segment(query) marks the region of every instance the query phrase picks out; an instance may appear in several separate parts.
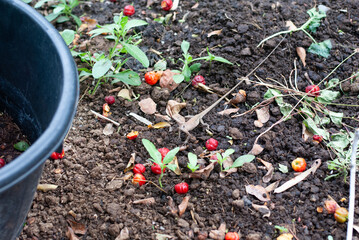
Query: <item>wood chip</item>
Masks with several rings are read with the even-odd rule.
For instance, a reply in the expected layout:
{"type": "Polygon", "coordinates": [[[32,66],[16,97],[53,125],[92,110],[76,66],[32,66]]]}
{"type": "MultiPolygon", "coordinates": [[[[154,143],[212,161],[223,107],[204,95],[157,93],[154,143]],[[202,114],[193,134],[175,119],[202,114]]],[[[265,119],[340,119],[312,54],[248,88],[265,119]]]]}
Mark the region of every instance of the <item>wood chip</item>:
{"type": "Polygon", "coordinates": [[[127,100],[131,100],[131,94],[129,89],[121,89],[118,94],[117,96],[123,98],[127,100]]]}
{"type": "Polygon", "coordinates": [[[72,220],[67,220],[67,221],[69,224],[71,228],[74,232],[76,234],[84,235],[85,234],[87,230],[85,225],[72,220]]]}
{"type": "Polygon", "coordinates": [[[51,184],[38,184],[37,189],[38,190],[45,192],[52,190],[56,190],[58,187],[57,185],[51,184]]]}
{"type": "Polygon", "coordinates": [[[159,129],[167,127],[171,127],[171,124],[167,122],[160,122],[153,125],[154,126],[150,125],[148,127],[150,128],[159,129]]]}
{"type": "Polygon", "coordinates": [[[220,115],[229,115],[233,113],[235,113],[239,111],[239,108],[228,108],[230,109],[226,109],[217,113],[220,115]]]}
{"type": "Polygon", "coordinates": [[[155,199],[152,197],[150,198],[149,198],[137,200],[134,201],[133,204],[143,204],[150,205],[156,203],[155,199]]]}
{"type": "Polygon", "coordinates": [[[226,223],[221,223],[220,228],[219,226],[218,230],[211,230],[210,232],[209,237],[215,240],[223,240],[225,236],[226,227],[226,223]]]}
{"type": "Polygon", "coordinates": [[[170,210],[171,214],[177,216],[178,212],[178,208],[176,207],[172,198],[173,197],[167,196],[168,202],[168,209],[170,210]]]}
{"type": "Polygon", "coordinates": [[[67,238],[70,240],[79,240],[79,239],[75,234],[72,228],[70,227],[68,227],[68,231],[66,233],[67,238]]]}
{"type": "Polygon", "coordinates": [[[208,33],[207,37],[210,37],[214,35],[220,35],[223,29],[219,29],[221,30],[216,30],[209,33],[208,33]]]}
{"type": "Polygon", "coordinates": [[[253,195],[259,199],[260,200],[265,202],[270,201],[270,198],[268,193],[264,187],[259,185],[253,186],[255,185],[247,185],[245,187],[247,194],[253,195]]]}
{"type": "Polygon", "coordinates": [[[190,197],[191,196],[188,196],[184,197],[181,203],[178,207],[179,211],[178,213],[180,217],[181,217],[186,210],[187,208],[190,197]]]}
{"type": "Polygon", "coordinates": [[[281,234],[281,235],[277,237],[277,240],[292,240],[293,239],[293,235],[289,233],[285,233],[281,234]]]}

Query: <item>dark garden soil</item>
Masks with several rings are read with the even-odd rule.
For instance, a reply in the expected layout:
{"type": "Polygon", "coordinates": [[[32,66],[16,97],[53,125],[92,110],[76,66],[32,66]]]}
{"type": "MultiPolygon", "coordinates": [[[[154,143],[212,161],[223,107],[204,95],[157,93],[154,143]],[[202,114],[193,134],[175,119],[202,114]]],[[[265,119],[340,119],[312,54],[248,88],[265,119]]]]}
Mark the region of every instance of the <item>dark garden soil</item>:
{"type": "MultiPolygon", "coordinates": [[[[108,122],[96,118],[90,111],[102,112],[104,97],[110,94],[117,95],[117,91],[109,93],[113,89],[126,86],[104,84],[91,96],[87,91],[93,89],[93,80],[89,78],[81,82],[81,97],[73,125],[64,143],[65,157],[59,160],[47,160],[40,183],[59,185],[55,191],[37,192],[20,239],[66,239],[70,219],[86,227],[86,233],[77,235],[80,239],[157,239],[162,239],[157,234],[167,234],[169,239],[213,239],[212,230],[217,230],[223,222],[229,231],[240,232],[242,239],[274,239],[280,235],[275,226],[286,226],[299,239],[327,239],[330,235],[337,240],[346,238],[346,224],[337,223],[332,215],[320,210],[329,194],[343,207],[348,208],[349,186],[340,178],[324,181],[330,173],[326,165],[333,155],[324,145],[302,140],[302,118],[298,114],[273,128],[257,142],[265,148],[252,163],[223,178],[219,176],[220,170],[217,165],[207,179],[192,179],[186,166],[188,151],[199,155],[204,152],[205,141],[210,138],[205,125],[200,125],[190,132],[196,138],[185,144],[187,134],[179,134],[177,122],[171,121],[171,128],[151,129],[128,114],[132,111],[154,123],[165,121],[159,117],[143,113],[138,104],[140,100],[151,97],[157,105],[157,112],[166,116],[166,107],[168,100],[184,101],[188,105],[179,113],[183,116],[200,113],[218,99],[219,95],[199,91],[186,83],[181,83],[177,89],[171,92],[158,86],[151,86],[143,82],[141,86],[131,88],[140,99],[128,101],[117,96],[115,104],[111,105],[111,118],[120,124],[111,135],[104,135],[103,130],[108,122]],[[183,175],[178,176],[168,169],[163,179],[163,191],[150,182],[138,188],[128,181],[122,180],[127,163],[135,153],[135,163],[144,163],[147,167],[144,177],[157,184],[157,176],[150,172],[149,156],[141,142],[144,137],[159,147],[173,148],[187,146],[178,153],[178,163],[183,175]],[[279,194],[270,193],[270,201],[266,203],[246,193],[245,185],[259,185],[265,187],[279,180],[281,185],[295,176],[290,164],[296,157],[306,158],[309,168],[318,159],[322,159],[322,164],[315,173],[295,186],[279,194]],[[177,207],[186,195],[190,197],[187,209],[181,217],[170,212],[169,197],[177,207]],[[275,171],[269,183],[262,180],[267,171],[259,158],[273,164],[275,171]],[[182,196],[174,192],[174,184],[187,181],[190,191],[182,196]],[[139,132],[138,139],[130,140],[125,137],[132,129],[139,132]],[[134,201],[153,197],[154,204],[135,204],[134,201]],[[290,172],[284,173],[278,170],[279,164],[287,166],[290,172]],[[256,210],[251,203],[264,206],[256,210]]],[[[165,12],[161,10],[157,0],[150,8],[146,8],[146,1],[133,1],[136,11],[133,17],[145,20],[150,24],[141,28],[143,40],[140,45],[150,60],[150,66],[162,58],[166,59],[169,69],[178,69],[183,66],[180,60],[182,39],[192,43],[189,51],[193,57],[203,56],[208,46],[211,53],[225,58],[236,64],[232,66],[216,62],[203,64],[199,73],[205,77],[207,84],[225,93],[259,64],[279,43],[281,37],[274,38],[257,49],[257,44],[266,37],[285,28],[285,21],[290,20],[298,27],[308,19],[306,11],[318,4],[323,4],[331,9],[313,37],[320,42],[330,38],[333,46],[328,59],[307,53],[306,67],[297,59],[298,87],[302,92],[309,83],[305,73],[314,83],[318,83],[359,46],[359,6],[356,0],[282,1],[228,1],[198,1],[180,1],[174,20],[166,26],[152,20],[165,12]],[[222,30],[219,35],[207,36],[214,30],[222,30]],[[161,57],[152,50],[160,51],[161,57]]],[[[255,127],[254,122],[257,118],[255,112],[234,118],[216,113],[230,107],[223,101],[202,118],[219,143],[218,149],[234,149],[233,159],[250,152],[257,136],[278,121],[282,116],[276,103],[270,103],[270,119],[261,128],[255,127]]],[[[276,51],[250,77],[251,81],[273,83],[270,78],[285,84],[294,68],[293,62],[297,58],[296,47],[308,48],[312,42],[303,32],[297,32],[285,38],[276,51]]],[[[112,23],[113,13],[119,13],[129,1],[121,1],[117,3],[92,1],[83,3],[76,10],[77,15],[85,14],[102,24],[112,23]]],[[[239,85],[247,94],[247,102],[237,104],[240,114],[262,101],[267,88],[251,82],[239,85]]],[[[358,126],[358,115],[356,106],[329,105],[330,110],[344,113],[344,122],[346,127],[329,126],[332,133],[358,126]]],[[[358,70],[359,58],[358,53],[340,66],[330,78],[336,77],[343,81],[358,70]]],[[[354,79],[352,84],[345,83],[342,88],[345,92],[336,102],[341,104],[358,105],[358,81],[354,79]]],[[[106,50],[110,44],[100,36],[89,41],[88,47],[92,52],[106,50]]],[[[135,61],[129,61],[127,67],[139,71],[142,78],[145,72],[135,61]]],[[[57,24],[58,30],[75,29],[74,23],[57,24]]],[[[292,106],[297,103],[291,98],[285,98],[292,106]]],[[[355,209],[355,217],[359,218],[359,208],[355,209]]],[[[79,43],[89,38],[84,34],[79,43]]],[[[355,204],[359,207],[359,193],[355,204]]],[[[210,159],[204,158],[206,166],[210,159]]]]}

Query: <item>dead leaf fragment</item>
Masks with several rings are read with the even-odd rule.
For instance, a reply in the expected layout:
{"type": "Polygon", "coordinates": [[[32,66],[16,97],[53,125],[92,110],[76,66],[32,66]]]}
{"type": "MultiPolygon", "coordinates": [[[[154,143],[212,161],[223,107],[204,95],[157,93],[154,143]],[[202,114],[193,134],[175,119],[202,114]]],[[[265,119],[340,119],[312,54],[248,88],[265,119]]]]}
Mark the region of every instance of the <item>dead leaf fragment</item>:
{"type": "Polygon", "coordinates": [[[300,59],[301,60],[304,67],[306,66],[306,50],[302,47],[298,47],[297,46],[296,51],[300,59]]]}
{"type": "Polygon", "coordinates": [[[79,240],[79,239],[75,234],[72,228],[70,227],[68,227],[68,231],[66,233],[67,238],[69,238],[69,240],[79,240]]]}
{"type": "Polygon", "coordinates": [[[76,221],[71,220],[67,220],[67,221],[69,224],[71,228],[74,232],[76,234],[84,235],[85,234],[87,230],[86,231],[86,226],[84,224],[76,222],[76,221]]]}
{"type": "Polygon", "coordinates": [[[132,153],[129,161],[124,171],[124,173],[125,173],[133,169],[135,161],[136,155],[136,153],[132,153]]]}
{"type": "Polygon", "coordinates": [[[254,144],[250,152],[248,153],[254,155],[258,155],[265,149],[262,147],[258,144],[254,144]]]}
{"type": "Polygon", "coordinates": [[[168,200],[168,209],[172,212],[170,213],[177,216],[178,210],[174,203],[173,199],[169,196],[167,196],[168,200]]]}
{"type": "Polygon", "coordinates": [[[145,113],[146,114],[154,114],[156,112],[156,108],[157,104],[150,98],[147,98],[142,100],[137,104],[139,104],[141,111],[145,113]]]}
{"type": "Polygon", "coordinates": [[[173,100],[169,100],[166,107],[166,113],[173,119],[178,123],[181,124],[185,123],[185,118],[181,115],[179,113],[183,107],[184,108],[186,105],[186,103],[178,103],[178,102],[173,100]]]}
{"type": "Polygon", "coordinates": [[[304,123],[302,123],[302,139],[306,142],[308,139],[312,139],[314,134],[308,131],[304,123]]]}
{"type": "Polygon", "coordinates": [[[213,162],[211,163],[206,167],[202,169],[201,169],[189,174],[190,179],[191,178],[195,178],[204,179],[204,180],[208,178],[211,172],[214,168],[215,163],[213,162]]]}
{"type": "Polygon", "coordinates": [[[126,227],[122,229],[119,236],[117,236],[115,240],[126,240],[130,239],[129,235],[129,231],[127,227],[126,227]]]}
{"type": "Polygon", "coordinates": [[[241,103],[246,101],[246,93],[245,91],[241,89],[242,90],[239,90],[229,102],[229,104],[236,104],[241,103]]]}
{"type": "Polygon", "coordinates": [[[124,176],[119,179],[121,179],[125,181],[131,179],[133,175],[133,173],[134,172],[131,171],[127,172],[124,176]]]}
{"type": "Polygon", "coordinates": [[[220,115],[229,115],[233,113],[235,113],[239,111],[239,108],[228,108],[230,109],[226,109],[217,113],[220,115]]]}
{"type": "Polygon", "coordinates": [[[172,236],[165,234],[155,233],[156,237],[156,240],[167,240],[173,238],[172,236]]]}
{"type": "Polygon", "coordinates": [[[103,134],[107,136],[113,134],[114,130],[113,125],[112,123],[108,123],[103,130],[103,134]]]}
{"type": "Polygon", "coordinates": [[[147,0],[146,7],[147,8],[151,6],[154,2],[154,0],[147,0]]]}
{"type": "Polygon", "coordinates": [[[168,164],[175,164],[176,166],[176,168],[174,172],[176,175],[182,175],[181,171],[179,166],[177,157],[175,156],[171,162],[168,164]]]}
{"type": "Polygon", "coordinates": [[[118,94],[117,96],[123,98],[127,100],[131,100],[131,94],[129,89],[121,89],[118,94]]]}
{"type": "Polygon", "coordinates": [[[264,177],[263,178],[263,182],[266,183],[270,182],[271,178],[272,179],[274,172],[274,168],[272,164],[263,160],[258,158],[266,168],[268,171],[264,177]]]}
{"type": "Polygon", "coordinates": [[[262,126],[263,128],[263,123],[258,120],[255,120],[254,123],[255,127],[261,128],[262,126]]]}
{"type": "Polygon", "coordinates": [[[37,189],[38,190],[45,192],[52,190],[58,189],[56,188],[59,186],[52,184],[38,184],[37,189]]]}
{"type": "Polygon", "coordinates": [[[219,29],[221,30],[216,30],[209,33],[208,33],[207,37],[210,37],[214,35],[220,35],[223,30],[224,29],[219,29]]]}
{"type": "Polygon", "coordinates": [[[160,79],[160,85],[162,88],[166,88],[170,91],[172,91],[177,88],[178,84],[173,80],[173,76],[178,74],[179,73],[175,73],[168,69],[164,71],[160,79]]]}
{"type": "Polygon", "coordinates": [[[252,206],[253,208],[261,213],[263,217],[270,217],[271,212],[267,206],[263,205],[252,204],[252,206]]]}
{"type": "Polygon", "coordinates": [[[275,190],[278,186],[280,182],[280,180],[277,181],[269,185],[264,189],[269,193],[275,190]]]}
{"type": "MultiPolygon", "coordinates": [[[[223,171],[220,172],[220,178],[224,178],[224,177],[229,175],[233,173],[238,171],[238,169],[236,168],[230,168],[230,169],[223,171]]],[[[233,165],[233,161],[231,157],[227,157],[227,158],[223,163],[223,168],[226,169],[227,167],[231,167],[233,165]]]]}
{"type": "Polygon", "coordinates": [[[289,233],[285,233],[281,234],[278,238],[277,236],[277,240],[292,240],[293,239],[293,235],[289,233]]]}
{"type": "Polygon", "coordinates": [[[187,196],[185,197],[184,197],[181,203],[178,207],[179,211],[179,213],[178,213],[180,217],[181,217],[186,210],[187,208],[190,197],[191,196],[187,196]]]}
{"type": "Polygon", "coordinates": [[[226,223],[221,223],[220,228],[219,226],[218,230],[211,230],[210,232],[209,237],[215,240],[223,240],[225,236],[226,227],[226,223]]]}
{"type": "Polygon", "coordinates": [[[156,202],[154,198],[152,197],[150,198],[149,198],[137,200],[134,201],[133,204],[143,204],[150,205],[155,203],[156,202]]]}
{"type": "Polygon", "coordinates": [[[288,30],[293,31],[297,30],[297,28],[292,21],[288,20],[287,22],[286,20],[286,27],[288,27],[288,30]]]}
{"type": "Polygon", "coordinates": [[[268,121],[270,118],[269,109],[269,105],[266,106],[259,109],[256,109],[256,111],[257,117],[260,122],[264,124],[264,123],[268,122],[268,121]]]}
{"type": "Polygon", "coordinates": [[[150,125],[149,128],[151,128],[158,129],[167,127],[171,127],[171,124],[167,122],[160,122],[153,125],[154,126],[150,125]]]}
{"type": "Polygon", "coordinates": [[[259,200],[264,201],[270,201],[270,198],[268,193],[264,187],[259,185],[253,186],[255,185],[247,185],[245,187],[247,194],[253,195],[259,199],[259,200]]]}

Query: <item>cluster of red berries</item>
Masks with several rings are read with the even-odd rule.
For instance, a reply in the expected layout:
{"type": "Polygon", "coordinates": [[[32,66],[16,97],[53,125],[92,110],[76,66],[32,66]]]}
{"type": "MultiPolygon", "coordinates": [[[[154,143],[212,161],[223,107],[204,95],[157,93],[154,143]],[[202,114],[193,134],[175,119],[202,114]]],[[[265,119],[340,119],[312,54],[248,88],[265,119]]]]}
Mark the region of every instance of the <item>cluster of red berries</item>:
{"type": "MultiPolygon", "coordinates": [[[[133,5],[127,5],[124,7],[123,14],[126,16],[131,16],[135,13],[135,9],[133,5]]],[[[166,11],[168,11],[172,8],[173,4],[172,0],[163,0],[161,3],[161,8],[166,11]]],[[[110,0],[110,2],[114,2],[113,3],[117,2],[117,0],[110,0]]]]}

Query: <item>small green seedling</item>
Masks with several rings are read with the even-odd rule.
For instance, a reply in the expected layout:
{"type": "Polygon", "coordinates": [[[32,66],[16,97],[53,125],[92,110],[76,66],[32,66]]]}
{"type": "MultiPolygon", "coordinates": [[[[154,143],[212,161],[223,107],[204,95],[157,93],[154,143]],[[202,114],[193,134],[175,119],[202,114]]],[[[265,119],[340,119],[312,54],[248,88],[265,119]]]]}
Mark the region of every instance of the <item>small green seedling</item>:
{"type": "MultiPolygon", "coordinates": [[[[73,9],[79,5],[81,3],[77,0],[60,0],[54,2],[58,3],[51,6],[54,8],[52,13],[44,17],[50,22],[56,20],[57,23],[61,23],[63,22],[70,21],[71,17],[76,23],[79,27],[82,23],[81,21],[76,15],[72,14],[73,9]]],[[[41,0],[35,4],[34,8],[39,8],[44,4],[47,2],[53,1],[51,0],[41,0]]]]}
{"type": "Polygon", "coordinates": [[[248,163],[254,160],[255,158],[255,156],[250,154],[246,154],[248,155],[243,155],[237,158],[232,165],[232,166],[226,168],[225,170],[228,170],[232,168],[237,168],[242,166],[246,163],[248,163]]]}
{"type": "Polygon", "coordinates": [[[190,152],[189,151],[188,156],[189,164],[188,162],[187,166],[192,172],[194,172],[199,168],[199,164],[197,164],[197,156],[194,154],[190,152]]]}
{"type": "Polygon", "coordinates": [[[161,153],[160,153],[152,142],[146,139],[142,139],[142,142],[147,151],[151,157],[152,158],[148,159],[157,164],[161,167],[161,173],[159,177],[159,183],[162,188],[161,178],[162,179],[164,170],[166,167],[173,171],[175,171],[177,167],[175,164],[169,164],[174,158],[178,152],[180,147],[176,147],[167,153],[162,162],[162,158],[161,153]]]}
{"type": "Polygon", "coordinates": [[[278,170],[285,174],[286,173],[288,173],[288,167],[282,164],[279,164],[279,166],[278,170]]]}
{"type": "Polygon", "coordinates": [[[217,160],[209,160],[212,162],[218,162],[220,165],[221,171],[223,171],[226,169],[223,169],[223,165],[224,161],[226,161],[229,156],[235,152],[235,150],[233,149],[228,149],[222,154],[218,153],[216,154],[217,160]]]}
{"type": "Polygon", "coordinates": [[[30,147],[28,143],[24,141],[21,141],[19,142],[15,144],[14,143],[14,148],[19,151],[23,152],[25,151],[30,147]]]}
{"type": "Polygon", "coordinates": [[[275,225],[275,229],[279,230],[280,234],[289,232],[290,231],[286,228],[281,226],[275,225]]]}

